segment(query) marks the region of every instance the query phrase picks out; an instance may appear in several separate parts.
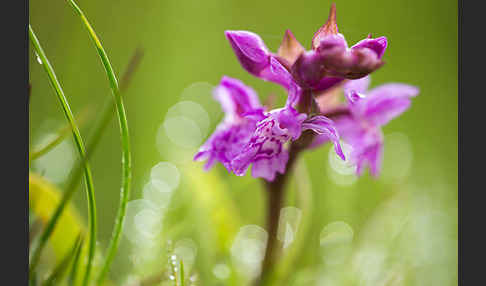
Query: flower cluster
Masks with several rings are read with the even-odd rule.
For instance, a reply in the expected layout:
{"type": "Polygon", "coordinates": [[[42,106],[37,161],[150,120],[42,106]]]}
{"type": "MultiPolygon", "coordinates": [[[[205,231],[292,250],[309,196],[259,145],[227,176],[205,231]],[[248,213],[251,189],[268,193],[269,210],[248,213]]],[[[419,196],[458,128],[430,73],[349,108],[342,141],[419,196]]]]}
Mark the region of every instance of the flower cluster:
{"type": "Polygon", "coordinates": [[[244,31],[226,31],[225,34],[242,67],[251,74],[261,79],[279,84],[289,92],[285,107],[267,111],[260,103],[255,91],[238,80],[224,76],[214,92],[214,96],[221,104],[226,115],[213,134],[195,156],[194,160],[207,160],[205,169],[209,169],[217,161],[221,162],[228,170],[240,176],[245,174],[248,167],[252,164],[252,175],[272,182],[278,173],[285,173],[289,155],[288,142],[298,141],[304,131],[309,130],[314,138],[306,147],[315,147],[329,141],[333,143],[336,154],[345,160],[340,144],[340,137],[353,148],[350,160],[356,164],[358,174],[362,173],[363,166],[368,164],[373,175],[378,174],[382,154],[383,138],[380,127],[407,109],[410,104],[410,98],[418,94],[418,90],[414,87],[402,84],[387,84],[366,92],[369,80],[368,75],[383,65],[382,57],[387,47],[386,37],[373,38],[369,36],[349,48],[344,36],[337,31],[335,4],[332,5],[328,20],[316,33],[312,40],[311,49],[307,52],[288,29],[276,54],[270,52],[260,37],[252,32],[244,31]],[[339,99],[341,89],[347,101],[342,103],[339,99]]]}
{"type": "Polygon", "coordinates": [[[303,113],[299,113],[288,101],[286,106],[282,108],[266,111],[260,103],[255,91],[238,80],[224,76],[213,95],[220,102],[225,113],[225,118],[218,126],[213,134],[201,148],[195,156],[195,160],[207,160],[205,169],[209,169],[216,161],[220,161],[228,170],[233,172],[237,175],[244,175],[250,164],[253,164],[252,173],[253,177],[261,177],[270,181],[274,180],[277,172],[283,174],[289,157],[288,151],[284,145],[291,140],[296,141],[305,130],[311,130],[334,143],[337,154],[344,158],[339,142],[339,137],[331,120],[321,115],[310,117],[303,113]]]}

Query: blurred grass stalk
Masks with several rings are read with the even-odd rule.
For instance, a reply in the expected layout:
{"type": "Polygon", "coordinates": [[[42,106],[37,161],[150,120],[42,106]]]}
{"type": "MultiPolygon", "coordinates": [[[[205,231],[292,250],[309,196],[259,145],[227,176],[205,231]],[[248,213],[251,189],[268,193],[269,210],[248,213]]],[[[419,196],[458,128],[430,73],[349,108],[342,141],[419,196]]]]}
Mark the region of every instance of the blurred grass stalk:
{"type": "MultiPolygon", "coordinates": [[[[50,151],[64,140],[72,130],[69,123],[57,131],[57,134],[55,138],[46,144],[34,150],[29,151],[29,163],[32,161],[37,159],[48,153],[50,151]]],[[[81,126],[85,123],[88,117],[89,109],[85,108],[76,118],[76,122],[78,122],[78,125],[81,126]]]]}
{"type": "MultiPolygon", "coordinates": [[[[115,100],[119,122],[122,147],[122,179],[120,195],[120,202],[114,228],[112,233],[112,237],[109,243],[107,254],[96,284],[101,284],[105,278],[117,251],[126,213],[126,208],[130,194],[131,176],[131,160],[130,143],[127,119],[123,102],[116,77],[107,55],[100,41],[83,12],[73,0],[67,0],[77,14],[81,19],[95,45],[109,80],[110,86],[115,100]]],[[[89,272],[86,272],[83,285],[87,285],[89,280],[89,272]]]]}
{"type": "MultiPolygon", "coordinates": [[[[37,55],[41,61],[44,68],[48,75],[49,80],[55,91],[58,98],[61,103],[64,113],[70,125],[76,147],[80,155],[84,169],[85,181],[87,190],[89,218],[90,218],[89,230],[90,234],[89,249],[87,272],[90,270],[94,256],[96,241],[97,220],[93,181],[88,161],[86,159],[86,151],[78,128],[74,120],[74,117],[64,93],[52,67],[49,62],[31,26],[29,24],[29,32],[30,38],[37,55]]],[[[50,219],[41,235],[37,246],[33,251],[32,258],[30,262],[29,273],[33,275],[40,258],[41,253],[54,229],[57,222],[67,203],[74,192],[75,188],[66,192],[51,218],[50,219]]]]}

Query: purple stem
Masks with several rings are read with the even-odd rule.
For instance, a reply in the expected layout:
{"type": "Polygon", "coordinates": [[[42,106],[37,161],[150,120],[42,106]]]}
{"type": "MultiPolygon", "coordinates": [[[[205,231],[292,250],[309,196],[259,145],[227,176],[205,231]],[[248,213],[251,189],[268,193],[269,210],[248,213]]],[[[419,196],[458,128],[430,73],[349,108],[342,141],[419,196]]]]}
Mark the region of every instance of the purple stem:
{"type": "MultiPolygon", "coordinates": [[[[299,139],[291,143],[289,150],[289,159],[286,166],[286,171],[282,174],[277,174],[275,180],[271,182],[264,180],[264,184],[268,195],[267,204],[267,212],[266,223],[268,234],[268,240],[264,258],[262,264],[261,275],[256,281],[256,285],[266,285],[271,279],[276,255],[278,226],[280,214],[280,210],[282,207],[286,183],[300,152],[304,150],[312,141],[314,135],[312,131],[304,131],[299,139]]],[[[311,90],[305,90],[301,96],[301,99],[298,105],[299,112],[303,113],[310,114],[315,103],[311,90]]]]}

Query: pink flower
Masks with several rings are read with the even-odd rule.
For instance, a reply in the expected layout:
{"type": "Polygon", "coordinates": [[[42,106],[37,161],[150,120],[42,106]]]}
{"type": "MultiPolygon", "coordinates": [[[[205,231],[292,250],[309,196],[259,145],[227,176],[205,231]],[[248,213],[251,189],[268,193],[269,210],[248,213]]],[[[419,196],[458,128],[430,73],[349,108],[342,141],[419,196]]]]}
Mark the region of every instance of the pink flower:
{"type": "MultiPolygon", "coordinates": [[[[345,97],[347,98],[347,108],[349,112],[334,119],[338,131],[344,141],[352,146],[352,150],[350,159],[357,167],[357,174],[361,176],[364,166],[369,165],[372,176],[378,176],[380,171],[383,153],[383,136],[381,128],[391,120],[400,115],[410,107],[411,102],[410,98],[418,95],[419,91],[416,87],[409,85],[398,83],[390,83],[382,85],[367,91],[369,83],[369,77],[365,77],[360,79],[347,82],[343,87],[345,97]]],[[[329,141],[324,137],[317,137],[314,142],[315,145],[329,141]]]]}
{"type": "Polygon", "coordinates": [[[251,164],[253,177],[260,177],[273,182],[277,173],[284,173],[289,156],[286,144],[287,142],[297,140],[305,130],[311,130],[317,134],[330,140],[334,143],[337,154],[344,158],[339,142],[339,137],[332,121],[321,115],[308,118],[307,114],[300,113],[289,104],[282,108],[265,112],[260,104],[254,91],[239,81],[228,77],[223,77],[221,83],[215,90],[215,98],[219,100],[225,112],[225,118],[218,126],[215,131],[195,156],[194,160],[207,160],[205,170],[209,169],[216,161],[220,161],[228,170],[239,176],[244,175],[251,164]]]}

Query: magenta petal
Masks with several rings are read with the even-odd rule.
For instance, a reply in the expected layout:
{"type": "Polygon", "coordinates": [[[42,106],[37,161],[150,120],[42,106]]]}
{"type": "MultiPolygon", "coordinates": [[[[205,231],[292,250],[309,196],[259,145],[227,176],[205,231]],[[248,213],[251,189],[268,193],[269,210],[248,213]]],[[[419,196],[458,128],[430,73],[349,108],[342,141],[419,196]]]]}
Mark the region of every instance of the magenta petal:
{"type": "Polygon", "coordinates": [[[345,94],[348,93],[354,92],[359,93],[364,93],[367,91],[370,81],[370,76],[366,76],[359,79],[347,81],[343,86],[343,90],[345,94]]]}
{"type": "Polygon", "coordinates": [[[274,117],[278,123],[278,125],[274,127],[274,129],[278,128],[283,129],[287,129],[283,132],[287,134],[294,140],[300,137],[302,130],[302,124],[307,117],[307,115],[299,112],[291,107],[286,107],[281,109],[273,111],[270,113],[272,117],[274,117]]]}
{"type": "Polygon", "coordinates": [[[247,145],[243,148],[242,148],[240,153],[231,160],[231,168],[234,173],[238,176],[243,176],[250,165],[252,163],[255,156],[259,150],[259,145],[247,143],[247,145]]]}
{"type": "Polygon", "coordinates": [[[322,38],[319,45],[317,46],[316,51],[321,52],[328,50],[333,50],[337,49],[341,50],[345,50],[349,47],[343,35],[341,34],[335,34],[333,35],[328,35],[322,38]]]}
{"type": "Polygon", "coordinates": [[[387,47],[387,38],[385,37],[378,37],[380,38],[372,39],[364,39],[359,42],[352,47],[351,49],[369,48],[370,49],[374,51],[377,55],[379,59],[381,59],[387,47]]]}
{"type": "Polygon", "coordinates": [[[360,108],[360,112],[367,122],[375,126],[382,126],[408,109],[411,103],[410,98],[416,96],[419,92],[418,88],[410,85],[395,83],[382,85],[368,92],[368,95],[364,101],[362,101],[362,105],[360,108]]]}
{"type": "Polygon", "coordinates": [[[283,174],[285,171],[289,156],[287,151],[285,149],[275,157],[267,158],[263,158],[254,162],[252,168],[252,176],[256,178],[263,178],[268,181],[272,181],[275,179],[277,172],[283,174]]]}
{"type": "Polygon", "coordinates": [[[362,175],[365,166],[369,166],[371,176],[377,177],[381,170],[382,161],[383,153],[383,141],[381,132],[375,132],[367,132],[361,137],[359,141],[351,141],[350,143],[353,149],[351,153],[352,158],[351,159],[355,162],[357,167],[356,172],[358,175],[362,175]]]}
{"type": "Polygon", "coordinates": [[[318,134],[321,137],[320,140],[324,140],[323,136],[326,137],[333,142],[335,150],[338,156],[343,160],[345,160],[345,157],[340,145],[338,132],[334,125],[333,121],[326,117],[321,115],[320,115],[307,119],[302,125],[302,130],[311,130],[318,134]]]}
{"type": "Polygon", "coordinates": [[[218,161],[222,163],[229,171],[232,171],[231,161],[240,154],[244,147],[245,148],[256,128],[257,122],[265,118],[263,111],[257,96],[253,89],[243,84],[241,81],[225,76],[214,90],[214,98],[220,102],[225,113],[225,117],[210,137],[200,148],[194,159],[197,161],[207,160],[205,166],[205,170],[209,169],[218,161]]]}
{"type": "Polygon", "coordinates": [[[254,75],[258,76],[261,70],[265,68],[269,65],[269,52],[262,39],[256,34],[251,32],[245,31],[225,31],[225,34],[231,45],[238,59],[243,67],[249,72],[254,75]]]}
{"type": "Polygon", "coordinates": [[[244,113],[256,110],[262,107],[255,91],[250,87],[245,85],[239,80],[225,76],[224,76],[218,86],[214,90],[214,98],[220,102],[228,120],[232,120],[236,117],[241,117],[244,113]]]}
{"type": "Polygon", "coordinates": [[[293,78],[289,72],[275,57],[271,56],[270,58],[270,62],[269,66],[265,68],[260,72],[259,77],[265,80],[280,84],[288,90],[294,82],[293,78]]]}
{"type": "Polygon", "coordinates": [[[376,127],[368,126],[365,128],[360,120],[347,115],[335,120],[335,125],[337,128],[343,141],[351,146],[352,149],[349,160],[357,167],[356,172],[358,175],[362,175],[363,170],[366,166],[370,166],[370,173],[375,176],[377,176],[381,168],[383,141],[383,136],[380,129],[376,127]]]}
{"type": "Polygon", "coordinates": [[[284,144],[290,140],[298,139],[302,131],[302,122],[308,117],[304,114],[301,114],[288,105],[287,107],[275,110],[265,114],[266,118],[258,122],[256,129],[246,145],[231,162],[231,167],[234,173],[240,176],[245,174],[249,166],[253,163],[252,172],[253,177],[261,177],[270,181],[274,179],[277,172],[283,173],[288,159],[288,151],[284,149],[284,144]]]}
{"type": "Polygon", "coordinates": [[[256,123],[252,121],[246,121],[239,124],[229,124],[221,123],[207,141],[200,148],[194,159],[196,161],[202,161],[207,159],[207,163],[205,165],[205,170],[209,170],[214,164],[217,161],[221,162],[229,171],[232,171],[231,162],[235,157],[239,155],[251,137],[256,127],[256,123]]]}
{"type": "Polygon", "coordinates": [[[293,95],[298,94],[296,91],[296,84],[291,74],[277,59],[274,55],[269,52],[262,39],[256,34],[246,31],[225,31],[225,34],[231,45],[241,65],[251,74],[262,79],[276,83],[282,86],[293,93],[293,95]]]}

